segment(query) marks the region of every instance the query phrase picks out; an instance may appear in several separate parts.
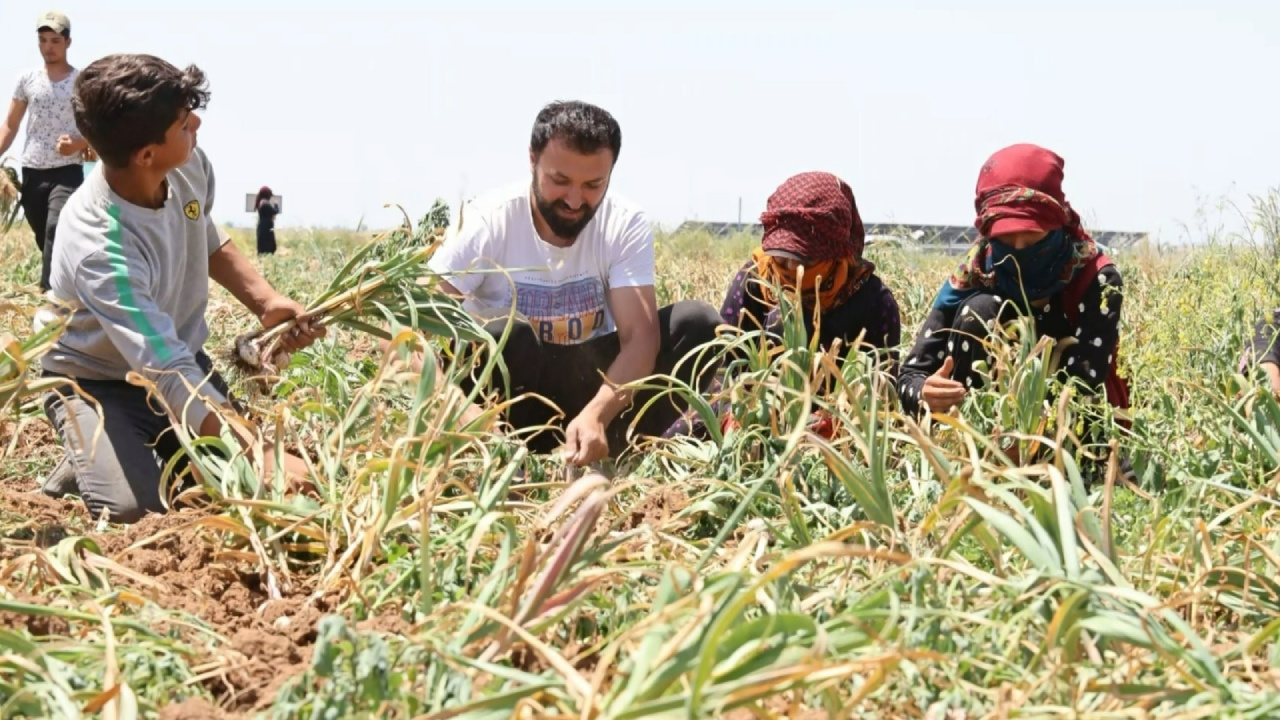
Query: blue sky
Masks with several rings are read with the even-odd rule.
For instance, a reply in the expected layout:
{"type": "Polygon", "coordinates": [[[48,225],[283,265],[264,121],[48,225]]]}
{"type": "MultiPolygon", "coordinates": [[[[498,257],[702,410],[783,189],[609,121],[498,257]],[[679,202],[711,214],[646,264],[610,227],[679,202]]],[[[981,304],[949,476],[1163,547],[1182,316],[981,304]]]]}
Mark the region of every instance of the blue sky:
{"type": "MultiPolygon", "coordinates": [[[[1273,72],[1280,64],[1280,5],[1260,2],[911,2],[774,2],[691,0],[608,4],[551,0],[536,4],[490,0],[420,4],[387,0],[184,4],[135,0],[59,0],[73,22],[72,61],[80,66],[111,51],[151,52],[180,65],[195,62],[209,74],[213,95],[200,138],[216,166],[222,198],[214,215],[246,225],[242,195],[268,183],[286,199],[281,225],[384,226],[397,220],[383,203],[400,203],[418,217],[437,195],[455,201],[528,174],[527,137],[538,107],[553,99],[579,98],[600,104],[618,116],[624,143],[612,189],[640,202],[666,227],[686,219],[735,220],[741,197],[745,220],[757,218],[769,193],[792,172],[833,171],[851,182],[865,221],[970,223],[974,178],[986,155],[1013,142],[1037,142],[1065,156],[1067,196],[1094,228],[1153,232],[1166,241],[1183,240],[1181,225],[1231,218],[1215,205],[1280,186],[1280,138],[1273,72]]],[[[21,70],[39,64],[33,22],[46,3],[6,0],[0,6],[0,81],[12,86],[21,70]]]]}

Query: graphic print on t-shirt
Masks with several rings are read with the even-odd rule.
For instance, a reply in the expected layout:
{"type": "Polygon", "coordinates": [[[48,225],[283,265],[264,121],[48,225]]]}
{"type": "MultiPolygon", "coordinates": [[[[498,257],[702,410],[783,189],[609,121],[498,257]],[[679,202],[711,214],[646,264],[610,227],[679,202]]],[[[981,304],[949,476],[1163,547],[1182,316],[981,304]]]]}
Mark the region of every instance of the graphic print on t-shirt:
{"type": "Polygon", "coordinates": [[[516,309],[527,318],[542,342],[565,345],[581,343],[591,339],[596,333],[606,329],[605,296],[603,284],[598,278],[586,278],[554,286],[549,286],[516,281],[516,309]]]}

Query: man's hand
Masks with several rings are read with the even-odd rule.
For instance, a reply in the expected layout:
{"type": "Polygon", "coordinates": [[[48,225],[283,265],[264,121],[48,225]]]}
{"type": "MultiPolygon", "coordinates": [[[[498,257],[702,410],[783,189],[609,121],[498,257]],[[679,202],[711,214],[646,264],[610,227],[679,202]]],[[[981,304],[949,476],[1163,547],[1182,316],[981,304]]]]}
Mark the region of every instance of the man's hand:
{"type": "MultiPolygon", "coordinates": [[[[269,328],[289,321],[305,314],[305,308],[299,303],[281,294],[276,294],[263,303],[260,321],[264,327],[269,328]]],[[[281,350],[292,353],[309,346],[327,334],[323,326],[313,326],[305,319],[300,321],[280,338],[279,345],[281,350]]]]}
{"type": "Polygon", "coordinates": [[[585,410],[572,420],[566,428],[566,442],[563,452],[564,459],[575,465],[584,466],[598,461],[610,455],[605,427],[597,415],[585,410]]]}
{"type": "Polygon", "coordinates": [[[605,380],[593,398],[566,429],[565,458],[577,465],[587,465],[609,456],[605,429],[621,412],[630,401],[631,392],[615,388],[651,374],[662,343],[654,288],[650,286],[610,289],[608,301],[613,311],[620,345],[619,352],[605,373],[605,380]]]}
{"type": "Polygon", "coordinates": [[[947,356],[942,366],[933,374],[926,379],[921,391],[921,398],[928,406],[931,412],[937,412],[946,413],[963,402],[966,392],[964,385],[959,382],[949,379],[954,365],[953,357],[947,356]]]}
{"type": "MultiPolygon", "coordinates": [[[[233,242],[225,242],[209,256],[209,277],[226,289],[247,308],[258,317],[264,327],[270,328],[303,315],[306,309],[299,303],[283,295],[274,289],[259,272],[236,248],[233,242]]],[[[280,338],[280,349],[289,353],[307,347],[326,334],[325,330],[306,321],[302,321],[280,338]]]]}
{"type": "Polygon", "coordinates": [[[59,154],[63,156],[71,156],[81,152],[88,147],[87,142],[82,139],[73,138],[70,134],[63,134],[57,140],[56,145],[56,149],[59,154]]]}

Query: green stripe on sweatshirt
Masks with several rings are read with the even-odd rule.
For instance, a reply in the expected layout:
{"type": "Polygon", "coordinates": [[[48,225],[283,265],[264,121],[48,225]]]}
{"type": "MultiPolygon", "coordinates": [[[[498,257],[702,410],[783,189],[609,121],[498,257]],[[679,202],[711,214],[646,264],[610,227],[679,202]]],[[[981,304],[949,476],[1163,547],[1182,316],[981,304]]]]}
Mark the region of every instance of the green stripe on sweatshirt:
{"type": "Polygon", "coordinates": [[[111,204],[108,208],[108,224],[106,254],[113,269],[113,278],[122,310],[126,311],[157,357],[163,362],[167,362],[172,356],[171,350],[160,335],[154,330],[146,313],[139,308],[133,294],[129,278],[128,266],[124,255],[122,241],[123,234],[119,219],[120,213],[118,206],[111,204]]]}

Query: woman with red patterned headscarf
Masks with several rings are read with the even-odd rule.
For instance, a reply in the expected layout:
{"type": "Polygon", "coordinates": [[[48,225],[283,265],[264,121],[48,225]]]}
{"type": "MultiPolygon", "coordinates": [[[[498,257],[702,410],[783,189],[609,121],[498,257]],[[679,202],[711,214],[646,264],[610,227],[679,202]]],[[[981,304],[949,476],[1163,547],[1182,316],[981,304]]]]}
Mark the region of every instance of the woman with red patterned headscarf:
{"type": "Polygon", "coordinates": [[[973,369],[977,361],[989,359],[985,343],[993,320],[1003,324],[1022,313],[1033,314],[1037,334],[1057,339],[1074,338],[1060,355],[1058,370],[1065,378],[1077,378],[1088,392],[1103,393],[1114,407],[1129,408],[1127,385],[1115,372],[1123,288],[1120,272],[1081,226],[1080,218],[1066,200],[1062,190],[1064,159],[1037,145],[1017,144],[994,153],[980,169],[975,200],[978,241],[938,293],[901,370],[897,385],[901,403],[910,412],[947,412],[962,403],[969,389],[980,386],[983,378],[973,369]]]}
{"type": "MultiPolygon", "coordinates": [[[[721,308],[722,321],[747,331],[763,330],[774,338],[783,334],[779,292],[789,294],[798,303],[808,338],[817,333],[820,347],[831,349],[837,338],[846,348],[858,341],[863,350],[883,352],[892,372],[896,370],[896,349],[901,339],[899,307],[893,294],[875,273],[875,264],[863,258],[864,230],[850,186],[832,173],[808,172],[789,177],[770,197],[761,219],[765,229],[761,245],[732,281],[721,308]]],[[[697,422],[681,419],[667,431],[666,437],[702,432],[697,422]]],[[[815,417],[814,431],[825,435],[830,429],[822,417],[815,417]]]]}
{"type": "Polygon", "coordinates": [[[864,229],[850,186],[832,173],[808,172],[789,177],[770,197],[761,219],[765,229],[761,245],[732,281],[721,308],[723,321],[743,329],[781,332],[779,291],[798,294],[806,331],[811,338],[817,327],[820,345],[829,349],[837,338],[847,346],[862,336],[863,346],[892,352],[900,342],[900,312],[893,294],[875,273],[875,264],[863,258],[864,229]]]}

